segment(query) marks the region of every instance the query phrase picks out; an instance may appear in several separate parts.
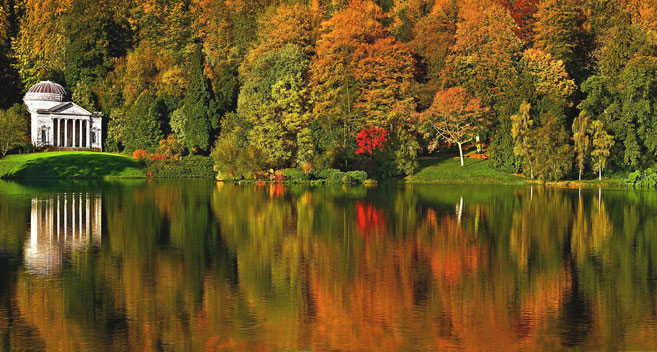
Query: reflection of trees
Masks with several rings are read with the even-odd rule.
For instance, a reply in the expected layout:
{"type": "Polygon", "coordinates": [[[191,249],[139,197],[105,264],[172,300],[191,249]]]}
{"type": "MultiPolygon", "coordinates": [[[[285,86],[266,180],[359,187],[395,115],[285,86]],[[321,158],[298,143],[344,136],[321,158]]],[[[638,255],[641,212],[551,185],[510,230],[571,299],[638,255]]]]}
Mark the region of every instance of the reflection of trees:
{"type": "MultiPolygon", "coordinates": [[[[65,350],[289,350],[419,350],[450,349],[523,350],[541,348],[552,350],[573,346],[589,349],[655,348],[655,329],[645,327],[656,318],[655,267],[657,222],[649,205],[656,198],[630,198],[624,194],[597,195],[545,189],[510,189],[501,191],[459,188],[394,187],[375,190],[360,187],[246,186],[185,183],[138,184],[103,191],[104,229],[101,247],[78,252],[57,275],[42,281],[27,273],[13,274],[13,302],[0,307],[0,330],[7,331],[9,323],[1,314],[13,307],[16,329],[4,345],[19,346],[30,345],[65,350]]],[[[0,210],[0,218],[23,235],[0,233],[0,249],[15,248],[20,258],[26,228],[20,229],[21,212],[0,210]]]]}

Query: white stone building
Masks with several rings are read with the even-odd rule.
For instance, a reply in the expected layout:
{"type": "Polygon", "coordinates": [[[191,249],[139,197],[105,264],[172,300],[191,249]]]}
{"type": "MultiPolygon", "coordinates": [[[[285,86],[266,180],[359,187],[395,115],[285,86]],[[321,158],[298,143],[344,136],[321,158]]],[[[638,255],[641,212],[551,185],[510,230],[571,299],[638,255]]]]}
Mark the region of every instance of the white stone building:
{"type": "Polygon", "coordinates": [[[31,139],[34,146],[41,147],[48,147],[70,149],[95,150],[102,151],[102,114],[98,112],[90,112],[72,102],[66,101],[66,92],[62,86],[50,81],[43,81],[31,87],[25,95],[24,100],[31,115],[31,139]]]}

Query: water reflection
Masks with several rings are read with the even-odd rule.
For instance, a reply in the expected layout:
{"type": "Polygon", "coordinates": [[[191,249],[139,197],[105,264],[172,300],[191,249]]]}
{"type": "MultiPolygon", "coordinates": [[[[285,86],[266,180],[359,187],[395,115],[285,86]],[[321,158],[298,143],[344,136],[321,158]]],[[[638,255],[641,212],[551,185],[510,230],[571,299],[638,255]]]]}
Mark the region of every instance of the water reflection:
{"type": "Polygon", "coordinates": [[[8,289],[0,292],[0,350],[23,350],[32,345],[37,350],[170,350],[174,351],[227,350],[559,350],[572,347],[587,350],[611,349],[653,350],[657,348],[657,193],[461,186],[315,187],[273,185],[238,186],[186,181],[80,187],[63,193],[43,191],[25,198],[5,196],[0,186],[0,261],[7,256],[24,258],[22,262],[0,268],[8,289]]]}
{"type": "Polygon", "coordinates": [[[45,197],[35,196],[31,201],[31,210],[29,239],[26,243],[24,254],[26,267],[32,271],[41,274],[49,274],[59,269],[66,258],[70,257],[73,251],[79,250],[91,245],[99,246],[101,239],[102,220],[101,216],[102,202],[100,194],[78,193],[56,193],[45,197]]]}

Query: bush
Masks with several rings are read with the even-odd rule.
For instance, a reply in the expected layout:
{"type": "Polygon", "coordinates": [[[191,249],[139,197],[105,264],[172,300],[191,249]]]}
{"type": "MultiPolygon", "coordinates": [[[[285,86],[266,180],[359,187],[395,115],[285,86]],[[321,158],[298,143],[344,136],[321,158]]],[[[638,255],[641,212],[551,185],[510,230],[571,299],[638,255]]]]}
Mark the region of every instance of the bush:
{"type": "Polygon", "coordinates": [[[368,174],[364,171],[360,171],[359,170],[355,171],[350,171],[346,173],[346,176],[350,177],[352,181],[358,183],[362,183],[368,178],[368,174]]]}
{"type": "Polygon", "coordinates": [[[289,169],[285,169],[281,170],[283,176],[284,176],[285,180],[291,182],[295,183],[304,182],[309,180],[309,176],[302,170],[294,168],[287,168],[289,169]]]}
{"type": "Polygon", "coordinates": [[[624,184],[630,187],[638,189],[642,188],[647,189],[657,188],[657,168],[650,168],[642,171],[636,171],[629,174],[624,180],[624,184]]]}
{"type": "MultiPolygon", "coordinates": [[[[319,179],[324,179],[328,180],[333,178],[334,175],[338,175],[343,174],[342,170],[329,168],[330,169],[325,169],[317,171],[315,176],[319,179]]],[[[341,175],[340,178],[342,177],[341,175]]]]}
{"type": "Polygon", "coordinates": [[[209,178],[214,177],[214,166],[213,161],[210,157],[202,156],[189,156],[178,159],[180,160],[172,159],[157,160],[155,159],[146,161],[145,173],[150,174],[154,177],[159,178],[187,178],[191,177],[204,178],[209,178]]]}
{"type": "Polygon", "coordinates": [[[138,160],[145,159],[148,154],[148,153],[146,150],[142,149],[137,149],[132,153],[132,157],[136,160],[138,160]]]}

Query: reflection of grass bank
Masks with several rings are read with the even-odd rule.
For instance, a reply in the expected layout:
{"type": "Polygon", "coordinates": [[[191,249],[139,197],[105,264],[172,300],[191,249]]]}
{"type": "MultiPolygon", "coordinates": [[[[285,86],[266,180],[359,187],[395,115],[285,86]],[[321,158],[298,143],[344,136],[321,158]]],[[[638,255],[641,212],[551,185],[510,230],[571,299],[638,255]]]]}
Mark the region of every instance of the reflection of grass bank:
{"type": "Polygon", "coordinates": [[[617,178],[598,180],[570,180],[554,182],[545,182],[505,173],[490,168],[489,164],[490,160],[465,158],[465,167],[461,167],[459,158],[448,155],[443,156],[421,159],[419,171],[414,175],[409,176],[405,179],[407,183],[428,183],[451,184],[490,184],[507,185],[540,184],[551,186],[570,188],[588,188],[597,187],[622,186],[622,180],[617,178]]]}
{"type": "Polygon", "coordinates": [[[512,175],[497,171],[489,168],[489,160],[465,158],[465,166],[461,167],[459,158],[450,155],[440,156],[441,157],[421,159],[419,171],[415,174],[407,177],[406,180],[409,183],[432,183],[455,184],[504,184],[508,185],[523,184],[532,182],[526,178],[512,175]]]}
{"type": "Polygon", "coordinates": [[[101,178],[105,177],[112,178],[144,178],[138,162],[129,157],[115,154],[91,152],[48,152],[46,153],[39,153],[8,156],[0,160],[0,178],[101,178]]]}

